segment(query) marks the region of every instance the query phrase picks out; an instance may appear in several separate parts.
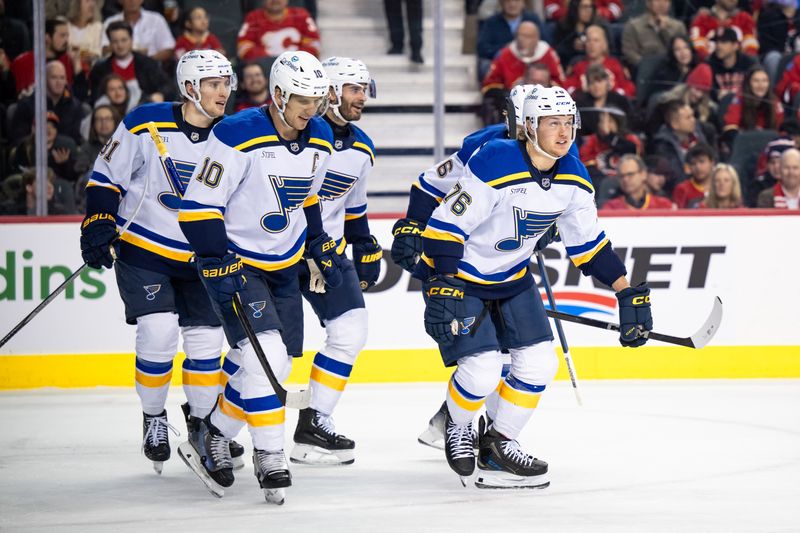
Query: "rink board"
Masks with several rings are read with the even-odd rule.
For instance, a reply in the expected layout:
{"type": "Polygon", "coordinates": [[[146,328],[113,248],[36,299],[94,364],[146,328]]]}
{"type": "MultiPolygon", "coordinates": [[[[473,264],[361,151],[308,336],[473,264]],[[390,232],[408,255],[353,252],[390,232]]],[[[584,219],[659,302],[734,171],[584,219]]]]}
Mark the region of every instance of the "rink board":
{"type": "MultiPolygon", "coordinates": [[[[700,351],[654,343],[637,350],[620,348],[613,333],[568,323],[564,327],[579,374],[582,379],[800,377],[800,341],[796,305],[800,293],[796,270],[800,254],[793,242],[800,233],[800,216],[761,212],[751,216],[694,216],[602,217],[601,223],[624,261],[634,284],[646,279],[652,288],[653,312],[656,331],[678,336],[693,334],[710,311],[714,296],[720,296],[725,307],[722,326],[710,346],[700,351]]],[[[132,386],[134,327],[126,326],[112,271],[87,271],[67,292],[52,303],[0,350],[0,389],[40,387],[132,386]]],[[[448,375],[422,325],[423,306],[418,284],[389,260],[387,252],[379,285],[365,296],[370,317],[369,341],[353,371],[351,382],[443,381],[448,375]]],[[[4,335],[80,264],[78,220],[71,218],[56,222],[0,221],[0,332],[4,335]]],[[[560,311],[614,322],[618,319],[613,291],[595,285],[570,264],[560,243],[546,249],[547,267],[560,311]]],[[[307,306],[305,324],[307,356],[296,362],[290,381],[305,384],[314,350],[324,342],[324,332],[307,306]]],[[[390,248],[392,217],[371,220],[372,229],[385,249],[390,248]]],[[[177,365],[173,382],[181,381],[177,365]]],[[[563,367],[558,376],[566,377],[563,367]]]]}

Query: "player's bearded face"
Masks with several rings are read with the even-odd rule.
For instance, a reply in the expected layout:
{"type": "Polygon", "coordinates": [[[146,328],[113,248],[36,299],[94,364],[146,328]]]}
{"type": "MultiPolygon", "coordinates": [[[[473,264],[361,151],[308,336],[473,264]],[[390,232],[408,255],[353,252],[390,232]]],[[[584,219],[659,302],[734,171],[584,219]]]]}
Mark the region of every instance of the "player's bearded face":
{"type": "Polygon", "coordinates": [[[215,118],[224,115],[225,107],[231,92],[231,82],[230,77],[222,77],[220,78],[207,78],[202,80],[200,86],[201,105],[205,111],[210,116],[215,118]]]}
{"type": "Polygon", "coordinates": [[[362,112],[367,100],[366,84],[345,84],[342,89],[342,100],[339,108],[339,112],[346,121],[356,121],[361,118],[362,112]]]}
{"type": "Polygon", "coordinates": [[[294,129],[299,130],[303,130],[307,126],[309,121],[315,116],[319,114],[321,109],[326,107],[327,98],[318,98],[296,95],[291,95],[284,111],[284,118],[287,124],[294,129]]]}
{"type": "Polygon", "coordinates": [[[556,116],[542,117],[536,130],[537,140],[540,148],[552,156],[559,157],[566,155],[573,140],[573,126],[575,118],[570,115],[564,115],[562,116],[556,116]]]}

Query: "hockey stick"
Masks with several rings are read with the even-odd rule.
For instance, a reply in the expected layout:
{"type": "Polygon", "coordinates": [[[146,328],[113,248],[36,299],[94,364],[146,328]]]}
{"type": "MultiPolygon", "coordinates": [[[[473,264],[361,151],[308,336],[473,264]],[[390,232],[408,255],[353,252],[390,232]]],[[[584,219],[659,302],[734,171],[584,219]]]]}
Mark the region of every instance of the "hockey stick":
{"type": "MultiPolygon", "coordinates": [[[[55,289],[35,308],[18,323],[13,329],[0,340],[0,349],[49,304],[65,290],[67,286],[77,278],[89,267],[85,262],[76,270],[61,284],[55,289]]],[[[113,247],[114,243],[126,232],[134,219],[138,214],[146,197],[149,183],[149,179],[146,177],[142,195],[133,213],[124,224],[121,228],[118,234],[110,244],[111,255],[116,259],[116,254],[113,247]]],[[[156,127],[154,123],[150,122],[147,127],[150,134],[157,146],[161,141],[156,127]]]]}
{"type": "MultiPolygon", "coordinates": [[[[576,373],[574,365],[572,361],[567,342],[560,320],[557,318],[553,318],[561,346],[565,363],[575,395],[578,405],[582,406],[583,404],[576,373]]],[[[550,307],[553,311],[557,311],[556,303],[553,295],[545,265],[543,256],[541,251],[536,252],[539,269],[550,307]]]]}
{"type": "MultiPolygon", "coordinates": [[[[712,311],[700,329],[690,337],[677,337],[651,331],[643,333],[645,337],[667,343],[698,349],[702,348],[707,345],[714,336],[719,328],[722,318],[722,303],[720,297],[715,297],[712,311]]],[[[545,314],[553,318],[607,330],[619,331],[619,325],[594,319],[548,310],[545,314]]]]}
{"type": "Polygon", "coordinates": [[[310,388],[295,392],[289,392],[281,385],[270,366],[262,347],[245,312],[241,298],[238,292],[234,294],[232,301],[234,311],[247,337],[254,349],[257,357],[276,395],[282,404],[286,407],[296,409],[303,409],[307,408],[310,402],[311,392],[310,388]]]}
{"type": "Polygon", "coordinates": [[[183,186],[176,168],[166,147],[158,132],[157,128],[153,122],[148,122],[147,128],[159,154],[159,157],[165,169],[167,176],[180,199],[185,192],[185,187],[183,186]]]}

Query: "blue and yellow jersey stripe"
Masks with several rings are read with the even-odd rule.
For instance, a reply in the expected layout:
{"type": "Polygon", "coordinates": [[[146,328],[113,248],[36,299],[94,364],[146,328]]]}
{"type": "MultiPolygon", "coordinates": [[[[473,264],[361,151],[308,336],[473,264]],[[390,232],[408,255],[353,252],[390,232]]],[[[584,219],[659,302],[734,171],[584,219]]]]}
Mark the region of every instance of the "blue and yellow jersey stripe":
{"type": "Polygon", "coordinates": [[[240,256],[243,263],[248,264],[261,270],[270,271],[275,271],[290,267],[301,260],[305,249],[306,233],[305,229],[297,240],[288,251],[282,254],[265,254],[247,250],[229,242],[229,248],[240,256]]]}
{"type": "Polygon", "coordinates": [[[326,151],[330,154],[333,153],[333,148],[330,142],[324,139],[316,137],[309,137],[309,145],[314,145],[318,148],[326,151]]]}
{"type": "Polygon", "coordinates": [[[578,246],[567,246],[566,250],[572,261],[575,266],[580,266],[591,261],[603,247],[610,242],[602,230],[599,235],[593,240],[578,246]]]}
{"type": "Polygon", "coordinates": [[[563,184],[576,186],[594,195],[594,188],[590,180],[581,176],[574,174],[570,174],[558,173],[554,178],[554,183],[559,184],[563,184]]]}
{"type": "Polygon", "coordinates": [[[500,398],[514,405],[525,408],[531,409],[536,408],[540,399],[542,392],[547,388],[543,385],[534,385],[523,382],[513,376],[508,376],[500,387],[499,394],[500,398]]]}
{"type": "Polygon", "coordinates": [[[208,220],[217,219],[224,220],[225,207],[205,204],[189,200],[182,200],[178,216],[178,222],[193,222],[203,220],[208,220]]]}
{"type": "Polygon", "coordinates": [[[256,427],[273,426],[282,424],[285,420],[285,409],[276,395],[272,395],[262,397],[243,399],[248,424],[256,427]]]}
{"type": "Polygon", "coordinates": [[[460,407],[469,411],[478,411],[483,404],[485,399],[484,397],[474,395],[470,393],[458,383],[454,375],[451,379],[448,386],[448,396],[460,407]]]}
{"type": "Polygon", "coordinates": [[[146,361],[137,357],[135,363],[135,380],[138,385],[151,388],[157,388],[169,385],[171,379],[173,366],[172,361],[163,363],[159,363],[146,361]]]}
{"type": "Polygon", "coordinates": [[[199,360],[186,358],[183,363],[182,370],[183,385],[188,386],[213,387],[218,387],[220,380],[220,357],[204,360],[199,360]]]}
{"type": "Polygon", "coordinates": [[[354,142],[352,146],[353,149],[360,151],[364,153],[369,156],[371,165],[375,166],[374,165],[375,160],[375,156],[373,151],[371,147],[364,143],[360,142],[354,142]]]}
{"type": "Polygon", "coordinates": [[[100,187],[107,188],[116,192],[123,197],[128,193],[121,185],[112,182],[112,180],[107,176],[97,171],[93,171],[85,188],[94,187],[100,187]]]}
{"type": "Polygon", "coordinates": [[[529,182],[533,180],[532,175],[527,171],[522,171],[509,174],[487,181],[486,184],[496,189],[501,189],[510,186],[529,182]]]}
{"type": "MultiPolygon", "coordinates": [[[[187,242],[180,241],[166,237],[133,222],[130,225],[125,233],[120,236],[120,240],[160,256],[179,262],[188,262],[193,255],[190,247],[187,242]]],[[[117,224],[119,228],[125,224],[126,220],[120,216],[117,216],[117,224]]]]}
{"type": "Polygon", "coordinates": [[[422,234],[422,237],[431,239],[456,242],[462,244],[469,239],[469,235],[456,225],[433,218],[430,218],[425,229],[422,234]]]}
{"type": "Polygon", "coordinates": [[[359,206],[349,207],[345,209],[345,221],[354,220],[362,217],[367,214],[367,203],[359,206]]]}
{"type": "Polygon", "coordinates": [[[311,379],[324,386],[340,392],[344,390],[352,369],[352,365],[341,362],[326,356],[321,353],[317,353],[314,359],[311,372],[311,379]]]}
{"type": "Polygon", "coordinates": [[[277,135],[267,135],[253,138],[238,144],[234,148],[235,150],[243,152],[249,152],[261,148],[273,146],[278,146],[281,144],[277,135]]]}

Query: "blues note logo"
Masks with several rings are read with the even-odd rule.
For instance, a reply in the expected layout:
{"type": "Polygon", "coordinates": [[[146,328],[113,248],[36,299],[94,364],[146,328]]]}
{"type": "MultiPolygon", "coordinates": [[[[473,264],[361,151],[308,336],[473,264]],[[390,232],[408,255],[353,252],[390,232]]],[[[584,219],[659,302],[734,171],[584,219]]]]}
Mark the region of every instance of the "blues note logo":
{"type": "Polygon", "coordinates": [[[253,318],[258,319],[262,317],[264,313],[262,313],[266,306],[266,301],[256,301],[258,302],[253,302],[248,305],[253,309],[253,318]]]}
{"type": "Polygon", "coordinates": [[[142,286],[147,293],[146,298],[148,301],[152,301],[156,298],[156,294],[161,290],[161,284],[154,284],[150,285],[142,286]]]}
{"type": "Polygon", "coordinates": [[[177,160],[173,159],[179,183],[175,183],[170,178],[168,172],[162,161],[163,171],[169,185],[170,190],[160,193],[158,197],[159,202],[165,207],[170,210],[175,211],[179,210],[180,205],[183,192],[185,191],[196,167],[196,163],[188,161],[177,160]]]}
{"type": "Polygon", "coordinates": [[[524,210],[518,207],[514,207],[514,223],[515,233],[514,237],[501,240],[496,243],[495,248],[499,251],[508,252],[518,250],[522,245],[524,239],[538,237],[552,225],[561,213],[539,213],[524,210]]]}
{"type": "Polygon", "coordinates": [[[268,178],[275,194],[279,206],[279,210],[268,213],[262,218],[261,224],[264,229],[271,233],[278,233],[283,231],[288,227],[289,221],[289,213],[301,206],[306,199],[310,191],[312,184],[312,177],[287,177],[270,175],[268,178]]]}
{"type": "Polygon", "coordinates": [[[340,197],[347,193],[356,183],[357,177],[328,170],[318,195],[321,200],[332,200],[340,197]]]}

